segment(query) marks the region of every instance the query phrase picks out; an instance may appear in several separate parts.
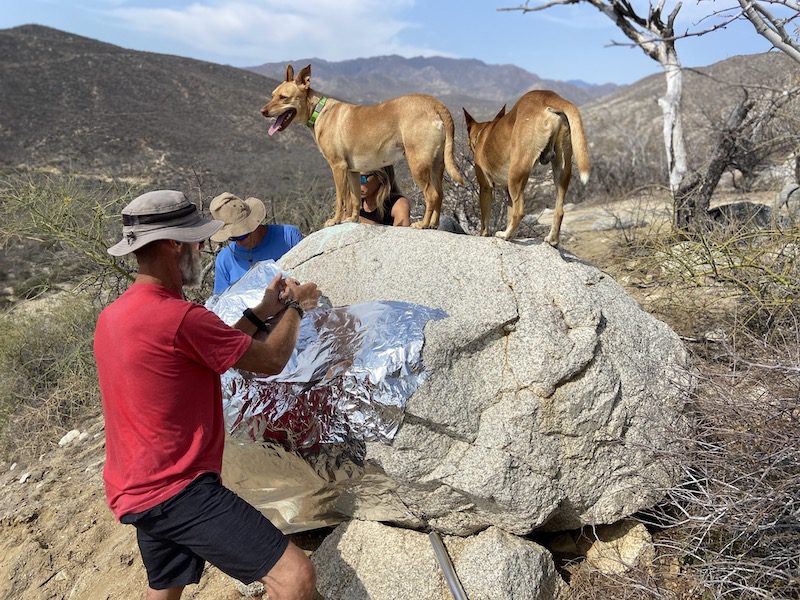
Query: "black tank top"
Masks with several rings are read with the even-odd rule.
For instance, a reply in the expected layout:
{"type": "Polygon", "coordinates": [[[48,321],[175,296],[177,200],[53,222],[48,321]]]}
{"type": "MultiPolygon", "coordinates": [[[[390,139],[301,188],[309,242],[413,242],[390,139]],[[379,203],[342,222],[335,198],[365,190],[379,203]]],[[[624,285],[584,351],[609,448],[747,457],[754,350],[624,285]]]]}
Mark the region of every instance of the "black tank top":
{"type": "Polygon", "coordinates": [[[401,193],[391,196],[384,201],[384,213],[382,221],[377,209],[369,212],[364,210],[362,200],[362,207],[360,211],[360,216],[378,224],[387,225],[391,226],[394,222],[391,212],[395,203],[401,198],[404,197],[401,193]]]}

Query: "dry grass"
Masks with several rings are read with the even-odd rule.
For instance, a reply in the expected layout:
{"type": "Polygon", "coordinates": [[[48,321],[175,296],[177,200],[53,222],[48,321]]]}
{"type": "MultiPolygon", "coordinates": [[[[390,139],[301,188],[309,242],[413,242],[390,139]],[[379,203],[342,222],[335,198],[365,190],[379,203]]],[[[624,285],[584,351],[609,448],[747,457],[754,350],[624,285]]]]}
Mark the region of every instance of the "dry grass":
{"type": "Polygon", "coordinates": [[[85,298],[68,294],[27,309],[16,309],[0,314],[0,327],[4,333],[0,340],[0,454],[7,457],[34,456],[55,443],[64,433],[85,417],[100,411],[92,343],[97,310],[93,303],[85,298]]]}
{"type": "Polygon", "coordinates": [[[658,315],[683,336],[694,358],[696,373],[687,415],[692,432],[683,442],[685,453],[667,457],[683,475],[679,485],[665,491],[665,500],[653,510],[638,516],[653,532],[658,557],[652,568],[632,571],[622,576],[602,575],[584,563],[571,565],[570,598],[651,598],[668,599],[701,598],[800,598],[800,283],[800,230],[796,227],[756,230],[744,226],[709,230],[689,239],[677,239],[664,229],[655,227],[648,231],[622,232],[614,252],[614,270],[627,272],[632,292],[648,311],[658,315]]]}

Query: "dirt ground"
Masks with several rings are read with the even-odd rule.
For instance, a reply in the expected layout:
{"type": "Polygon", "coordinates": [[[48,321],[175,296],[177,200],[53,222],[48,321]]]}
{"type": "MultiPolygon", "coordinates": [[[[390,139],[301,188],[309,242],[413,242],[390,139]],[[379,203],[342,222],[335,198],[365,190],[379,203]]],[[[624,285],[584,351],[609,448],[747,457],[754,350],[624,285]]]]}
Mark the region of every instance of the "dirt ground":
{"type": "MultiPolygon", "coordinates": [[[[134,528],[116,523],[105,504],[102,480],[104,441],[102,421],[99,415],[88,422],[73,424],[81,436],[61,447],[54,441],[52,450],[34,460],[17,464],[0,461],[0,599],[19,600],[99,600],[143,597],[146,581],[136,545],[134,528]]],[[[598,266],[619,280],[623,280],[625,266],[614,259],[615,245],[621,234],[615,225],[637,223],[643,228],[651,228],[670,216],[666,198],[639,198],[612,205],[592,204],[567,207],[562,229],[564,250],[598,266]]],[[[199,585],[187,587],[183,598],[209,600],[235,600],[243,597],[234,581],[212,567],[208,567],[199,585]]],[[[300,535],[294,541],[308,550],[314,546],[313,536],[300,535]]],[[[633,286],[629,289],[635,296],[642,293],[642,286],[633,286]]],[[[541,223],[548,223],[548,214],[540,216],[541,223]]],[[[766,194],[760,201],[769,202],[766,194]]]]}

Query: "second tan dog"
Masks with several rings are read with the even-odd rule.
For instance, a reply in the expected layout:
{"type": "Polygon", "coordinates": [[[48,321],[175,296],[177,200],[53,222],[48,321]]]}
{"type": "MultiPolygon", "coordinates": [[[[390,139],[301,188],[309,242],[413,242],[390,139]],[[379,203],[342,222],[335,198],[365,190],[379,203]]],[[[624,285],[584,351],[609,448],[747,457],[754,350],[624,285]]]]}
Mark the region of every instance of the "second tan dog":
{"type": "Polygon", "coordinates": [[[586,183],[591,170],[584,130],[580,114],[575,106],[553,91],[531,91],[522,96],[506,115],[505,105],[491,122],[476,122],[464,108],[470,147],[473,153],[476,174],[480,189],[481,235],[487,235],[494,186],[505,186],[511,197],[506,230],[495,234],[504,239],[510,239],[518,227],[524,212],[524,190],[531,172],[537,160],[543,164],[551,162],[556,191],[556,199],[551,229],[545,240],[554,247],[559,243],[564,200],[571,179],[573,151],[575,156],[582,183],[586,183]]]}
{"type": "Polygon", "coordinates": [[[406,95],[374,105],[356,105],[325,97],[310,88],[311,65],[305,66],[295,78],[292,65],[287,65],[285,81],[276,86],[270,99],[260,111],[265,117],[276,119],[269,129],[270,135],[283,130],[296,119],[310,127],[321,152],[332,170],[336,192],[335,215],[326,222],[326,226],[344,221],[357,221],[361,209],[359,175],[393,163],[405,155],[412,176],[424,195],[426,208],[423,219],[411,226],[422,228],[438,227],[442,198],[442,180],[445,167],[452,180],[463,184],[463,179],[455,164],[453,152],[454,124],[448,109],[434,97],[425,95],[406,95]]]}

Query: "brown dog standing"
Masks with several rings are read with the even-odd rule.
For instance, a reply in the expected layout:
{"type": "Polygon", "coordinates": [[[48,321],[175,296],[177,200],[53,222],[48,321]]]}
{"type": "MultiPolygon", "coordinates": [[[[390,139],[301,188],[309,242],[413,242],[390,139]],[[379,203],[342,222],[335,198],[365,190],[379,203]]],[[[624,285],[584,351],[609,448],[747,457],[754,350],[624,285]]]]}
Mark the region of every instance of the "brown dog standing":
{"type": "Polygon", "coordinates": [[[365,106],[352,104],[325,97],[310,88],[311,65],[304,67],[295,79],[293,67],[288,64],[285,80],[275,88],[270,99],[260,111],[266,118],[277,118],[268,130],[270,135],[283,130],[296,118],[311,128],[317,145],[332,170],[336,191],[336,205],[334,217],[326,222],[326,226],[345,221],[357,221],[361,205],[359,175],[396,162],[405,154],[411,174],[425,197],[426,209],[423,219],[411,226],[422,228],[438,227],[442,198],[442,180],[445,167],[451,178],[458,183],[463,183],[463,179],[455,164],[453,153],[454,123],[448,109],[434,97],[425,95],[402,96],[374,105],[365,106]]]}
{"type": "Polygon", "coordinates": [[[556,191],[556,200],[551,229],[545,240],[554,247],[558,245],[565,197],[572,173],[572,158],[574,152],[582,183],[586,183],[589,176],[590,164],[584,130],[580,114],[575,106],[552,91],[531,91],[522,96],[506,115],[505,106],[491,122],[476,122],[464,108],[470,147],[474,156],[475,169],[480,189],[481,235],[488,235],[488,225],[494,186],[501,185],[508,189],[512,202],[508,212],[507,229],[495,235],[504,239],[511,239],[521,220],[524,210],[524,190],[531,172],[537,160],[543,164],[551,162],[556,191]]]}

